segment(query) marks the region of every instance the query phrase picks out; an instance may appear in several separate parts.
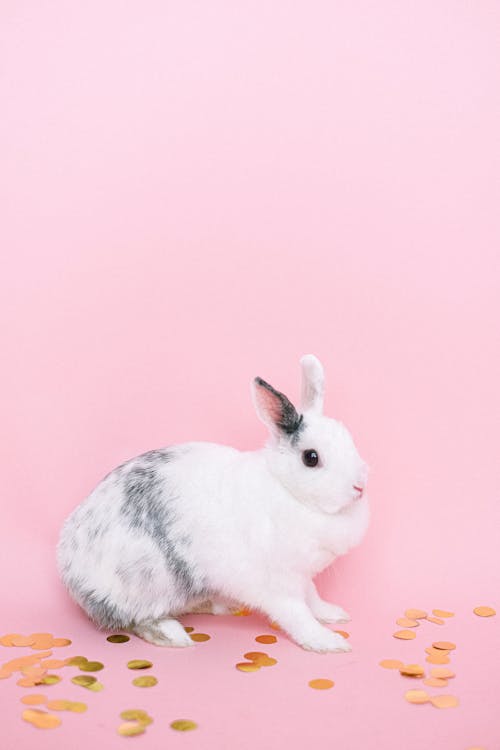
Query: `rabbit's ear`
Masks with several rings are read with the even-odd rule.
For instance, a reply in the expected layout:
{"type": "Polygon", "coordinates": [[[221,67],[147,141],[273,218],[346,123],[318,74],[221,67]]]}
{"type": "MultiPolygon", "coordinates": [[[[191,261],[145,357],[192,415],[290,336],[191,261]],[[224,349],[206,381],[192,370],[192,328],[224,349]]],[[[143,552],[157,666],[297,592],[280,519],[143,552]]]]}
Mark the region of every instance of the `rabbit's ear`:
{"type": "Polygon", "coordinates": [[[276,390],[269,384],[260,377],[256,377],[252,383],[252,391],[253,399],[257,414],[261,420],[270,430],[274,434],[281,432],[290,436],[296,434],[301,425],[303,417],[298,414],[294,406],[284,394],[276,390]]]}
{"type": "Polygon", "coordinates": [[[322,414],[323,410],[324,392],[324,371],[321,363],[313,354],[303,355],[300,361],[302,372],[301,405],[302,410],[310,410],[318,414],[322,414]]]}

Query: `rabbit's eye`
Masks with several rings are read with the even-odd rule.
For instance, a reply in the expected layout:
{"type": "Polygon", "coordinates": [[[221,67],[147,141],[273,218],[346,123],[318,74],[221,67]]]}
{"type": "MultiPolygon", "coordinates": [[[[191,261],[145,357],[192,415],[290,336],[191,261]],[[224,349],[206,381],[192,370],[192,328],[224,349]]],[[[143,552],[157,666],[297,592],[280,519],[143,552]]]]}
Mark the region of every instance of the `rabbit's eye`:
{"type": "Polygon", "coordinates": [[[302,454],[302,459],[304,464],[308,467],[314,467],[318,465],[319,459],[318,453],[314,450],[305,450],[302,454]]]}

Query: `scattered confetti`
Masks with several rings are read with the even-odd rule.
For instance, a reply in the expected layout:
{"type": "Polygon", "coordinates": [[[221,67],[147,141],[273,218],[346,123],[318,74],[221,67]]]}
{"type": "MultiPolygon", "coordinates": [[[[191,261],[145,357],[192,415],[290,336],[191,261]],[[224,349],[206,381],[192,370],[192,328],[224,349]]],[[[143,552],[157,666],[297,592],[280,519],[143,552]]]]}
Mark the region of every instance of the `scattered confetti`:
{"type": "Polygon", "coordinates": [[[131,638],[127,635],[123,634],[114,634],[109,636],[108,636],[106,640],[111,643],[123,643],[128,642],[131,638]]]}
{"type": "Polygon", "coordinates": [[[122,736],[133,736],[141,734],[145,732],[145,725],[141,723],[131,722],[124,722],[118,727],[117,732],[122,736]]]}
{"type": "Polygon", "coordinates": [[[185,626],[184,629],[186,633],[190,633],[194,631],[194,627],[190,626],[185,626]]]}
{"type": "Polygon", "coordinates": [[[423,684],[428,685],[426,686],[440,687],[444,687],[448,685],[448,680],[440,678],[432,677],[424,680],[423,679],[423,684]]]}
{"type": "Polygon", "coordinates": [[[194,641],[198,642],[202,642],[210,640],[210,635],[203,633],[190,633],[190,638],[194,641]]]}
{"type": "Polygon", "coordinates": [[[235,665],[238,670],[244,672],[255,672],[260,670],[260,665],[255,662],[249,661],[251,662],[240,662],[235,665]]]}
{"type": "Polygon", "coordinates": [[[58,675],[52,674],[48,674],[50,675],[46,675],[41,678],[41,684],[47,685],[51,685],[56,684],[60,682],[62,678],[58,675]]]}
{"type": "Polygon", "coordinates": [[[416,677],[425,677],[425,672],[424,668],[417,664],[410,664],[408,665],[403,665],[400,669],[400,674],[407,676],[416,677]]]}
{"type": "Polygon", "coordinates": [[[75,702],[67,700],[54,700],[47,702],[47,708],[51,710],[62,711],[66,710],[78,713],[84,713],[87,709],[87,705],[83,703],[79,702],[75,702]]]}
{"type": "Polygon", "coordinates": [[[496,615],[496,611],[491,607],[487,606],[479,606],[475,608],[474,608],[473,612],[477,615],[481,617],[490,617],[496,615]]]}
{"type": "Polygon", "coordinates": [[[435,649],[448,651],[453,650],[456,648],[456,644],[452,643],[453,642],[441,641],[437,641],[439,642],[434,642],[432,645],[435,649]]]}
{"type": "Polygon", "coordinates": [[[416,704],[421,704],[429,702],[429,696],[426,691],[422,690],[409,690],[405,693],[405,697],[408,702],[416,704]]]}
{"type": "Polygon", "coordinates": [[[198,725],[194,721],[188,720],[174,720],[170,725],[172,729],[179,731],[187,731],[191,730],[196,729],[198,725]]]}
{"type": "Polygon", "coordinates": [[[426,620],[435,624],[442,625],[444,624],[444,620],[440,618],[437,617],[427,616],[426,620]]]}
{"type": "Polygon", "coordinates": [[[30,636],[15,635],[10,638],[11,646],[16,646],[21,647],[30,646],[35,643],[35,639],[30,636]]]}
{"type": "Polygon", "coordinates": [[[22,718],[38,728],[45,729],[55,728],[61,725],[61,719],[55,715],[47,713],[47,712],[35,709],[26,709],[22,714],[22,718]]]}
{"type": "Polygon", "coordinates": [[[24,696],[20,699],[23,704],[30,705],[37,705],[42,704],[46,702],[46,697],[41,694],[32,694],[24,696]]]}
{"type": "Polygon", "coordinates": [[[319,690],[324,690],[332,688],[335,684],[332,680],[323,678],[315,679],[308,682],[310,687],[319,690]]]}
{"type": "Polygon", "coordinates": [[[271,657],[267,654],[263,652],[248,652],[244,654],[244,658],[251,661],[259,666],[272,666],[276,664],[277,660],[271,657]]]}
{"type": "Polygon", "coordinates": [[[152,667],[152,662],[148,660],[135,659],[128,661],[127,666],[130,669],[135,670],[140,669],[144,669],[152,667]]]}
{"type": "Polygon", "coordinates": [[[396,624],[404,628],[410,628],[417,627],[420,625],[419,624],[418,620],[405,617],[404,617],[396,619],[396,624]]]}
{"type": "Polygon", "coordinates": [[[277,637],[274,635],[268,635],[264,634],[266,635],[260,635],[255,638],[255,641],[266,644],[272,644],[277,642],[277,637]]]}
{"type": "Polygon", "coordinates": [[[444,667],[437,667],[432,669],[431,670],[431,676],[435,678],[449,679],[455,677],[455,673],[451,669],[444,667]]]}
{"type": "Polygon", "coordinates": [[[151,687],[157,684],[158,682],[157,678],[151,675],[146,675],[148,676],[143,676],[133,679],[132,684],[139,687],[151,687]]]}
{"type": "Polygon", "coordinates": [[[394,637],[399,639],[408,640],[414,639],[416,636],[415,632],[408,630],[402,630],[394,633],[393,636],[394,637]]]}
{"type": "Polygon", "coordinates": [[[81,686],[94,692],[100,692],[104,687],[95,677],[88,675],[77,675],[71,679],[71,682],[77,685],[81,686]]]}
{"type": "Polygon", "coordinates": [[[452,612],[439,609],[433,609],[432,611],[434,616],[441,618],[446,618],[453,617],[454,613],[452,612]]]}
{"type": "Polygon", "coordinates": [[[80,663],[79,667],[81,671],[93,672],[102,670],[104,668],[104,664],[100,662],[96,661],[87,661],[84,663],[80,663]]]}
{"type": "Polygon", "coordinates": [[[437,708],[447,708],[456,707],[459,703],[458,699],[454,696],[450,695],[438,695],[430,698],[430,702],[437,708]]]}
{"type": "Polygon", "coordinates": [[[146,711],[139,709],[128,709],[130,710],[125,710],[120,713],[120,717],[125,721],[137,721],[142,724],[147,725],[151,724],[153,720],[146,711]]]}
{"type": "Polygon", "coordinates": [[[405,612],[405,616],[408,618],[413,620],[417,619],[423,619],[427,617],[427,613],[423,610],[417,609],[407,609],[405,612]]]}
{"type": "Polygon", "coordinates": [[[399,669],[404,666],[402,661],[391,659],[386,659],[379,662],[379,665],[387,669],[399,669]]]}

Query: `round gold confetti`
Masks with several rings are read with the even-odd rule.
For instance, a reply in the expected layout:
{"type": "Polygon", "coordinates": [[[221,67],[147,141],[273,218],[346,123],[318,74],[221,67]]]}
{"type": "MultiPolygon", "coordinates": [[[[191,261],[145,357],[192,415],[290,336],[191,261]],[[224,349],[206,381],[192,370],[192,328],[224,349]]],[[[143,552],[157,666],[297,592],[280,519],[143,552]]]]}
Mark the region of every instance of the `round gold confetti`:
{"type": "Polygon", "coordinates": [[[67,659],[66,660],[66,665],[71,666],[79,666],[87,663],[87,658],[83,656],[74,656],[76,657],[71,657],[67,659]]]}
{"type": "Polygon", "coordinates": [[[157,684],[158,682],[157,678],[151,675],[146,675],[148,676],[143,676],[133,679],[132,684],[139,687],[151,687],[157,684]]]}
{"type": "Polygon", "coordinates": [[[437,667],[431,669],[431,676],[436,678],[449,679],[455,677],[455,673],[451,669],[444,667],[437,667]]]}
{"type": "Polygon", "coordinates": [[[454,613],[449,611],[438,609],[433,609],[432,611],[434,616],[441,618],[446,618],[453,617],[454,613]]]}
{"type": "Polygon", "coordinates": [[[405,694],[405,698],[408,702],[416,704],[421,704],[429,702],[429,696],[426,691],[422,690],[408,690],[405,694]]]}
{"type": "Polygon", "coordinates": [[[99,671],[104,668],[104,664],[100,662],[96,661],[87,661],[84,663],[80,664],[80,671],[93,672],[99,671]]]}
{"type": "Polygon", "coordinates": [[[49,659],[41,662],[41,667],[45,669],[58,669],[66,665],[66,660],[53,659],[49,659]]]}
{"type": "Polygon", "coordinates": [[[12,638],[22,637],[22,635],[20,634],[6,634],[0,637],[0,643],[5,646],[10,647],[14,645],[11,641],[12,638]]]}
{"type": "Polygon", "coordinates": [[[427,656],[426,660],[428,663],[441,665],[450,663],[450,659],[447,655],[441,656],[442,657],[433,654],[428,656],[427,656]]]}
{"type": "Polygon", "coordinates": [[[47,708],[51,710],[61,711],[65,710],[69,710],[69,706],[72,702],[67,700],[61,699],[57,700],[52,700],[47,703],[47,708]]]}
{"type": "Polygon", "coordinates": [[[137,659],[128,661],[127,666],[128,668],[133,670],[150,668],[153,663],[148,660],[144,660],[137,659]]]}
{"type": "Polygon", "coordinates": [[[238,670],[244,672],[255,672],[260,670],[260,665],[253,661],[248,662],[240,662],[235,665],[238,670]]]}
{"type": "Polygon", "coordinates": [[[474,608],[473,612],[477,615],[481,617],[490,617],[496,615],[496,611],[492,607],[486,606],[479,606],[475,608],[474,608]]]}
{"type": "Polygon", "coordinates": [[[143,723],[129,722],[124,722],[118,727],[117,732],[122,736],[132,736],[139,735],[145,732],[145,726],[143,723]]]}
{"type": "Polygon", "coordinates": [[[345,631],[341,630],[336,630],[333,632],[335,632],[341,635],[343,638],[348,639],[349,637],[349,633],[345,631]]]}
{"type": "Polygon", "coordinates": [[[404,665],[399,670],[402,675],[414,677],[421,677],[425,676],[425,672],[424,668],[417,664],[410,664],[404,665]]]}
{"type": "Polygon", "coordinates": [[[431,622],[434,624],[443,625],[445,621],[442,619],[437,617],[429,616],[425,619],[429,622],[431,622]]]}
{"type": "Polygon", "coordinates": [[[408,630],[402,630],[394,633],[393,636],[394,637],[399,639],[408,640],[414,639],[416,636],[415,632],[408,630]]]}
{"type": "Polygon", "coordinates": [[[438,695],[430,698],[430,702],[437,708],[445,708],[456,707],[459,703],[458,699],[454,696],[450,695],[438,695]]]}
{"type": "Polygon", "coordinates": [[[332,680],[323,678],[320,678],[311,680],[308,684],[311,688],[319,690],[324,690],[332,688],[334,686],[334,682],[332,680]]]}
{"type": "Polygon", "coordinates": [[[427,617],[427,613],[423,610],[417,609],[407,609],[405,612],[405,616],[408,618],[413,620],[418,619],[422,619],[427,617]]]}
{"type": "Polygon", "coordinates": [[[52,646],[57,647],[64,647],[69,645],[73,642],[69,639],[65,638],[57,638],[53,640],[52,646]]]}
{"type": "Polygon", "coordinates": [[[35,633],[30,636],[34,641],[31,646],[32,649],[37,650],[44,650],[52,648],[54,641],[53,635],[49,633],[35,633]]]}
{"type": "Polygon", "coordinates": [[[41,678],[41,684],[47,685],[51,685],[56,684],[60,682],[62,678],[58,675],[52,674],[48,674],[50,675],[46,675],[41,678]]]}
{"type": "Polygon", "coordinates": [[[433,677],[423,680],[423,684],[434,687],[444,687],[448,685],[448,680],[434,677],[433,677]]]}
{"type": "Polygon", "coordinates": [[[30,636],[15,635],[10,638],[11,646],[15,646],[22,647],[31,646],[36,640],[30,636]]]}
{"type": "Polygon", "coordinates": [[[179,731],[189,731],[197,728],[198,725],[193,721],[189,720],[174,720],[170,725],[172,729],[179,731]]]}
{"type": "Polygon", "coordinates": [[[142,724],[147,725],[151,724],[153,720],[146,711],[139,709],[128,709],[130,710],[125,710],[120,713],[120,718],[126,721],[137,721],[142,724]]]}
{"type": "Polygon", "coordinates": [[[244,654],[244,658],[248,659],[253,662],[260,666],[272,666],[276,664],[277,660],[271,657],[267,654],[263,652],[248,652],[244,654]]]}
{"type": "Polygon", "coordinates": [[[404,617],[396,619],[396,624],[404,628],[412,628],[420,626],[418,620],[412,619],[405,617],[404,617]]]}
{"type": "Polygon", "coordinates": [[[55,715],[42,711],[34,709],[26,709],[22,714],[22,718],[26,721],[32,724],[38,728],[46,729],[59,727],[61,723],[61,719],[55,715]]]}
{"type": "Polygon", "coordinates": [[[80,686],[87,687],[91,686],[97,682],[97,678],[89,675],[77,675],[71,679],[71,682],[75,684],[80,686]]]}
{"type": "Polygon", "coordinates": [[[194,627],[190,626],[185,626],[184,629],[186,633],[192,633],[194,631],[194,627]]]}
{"type": "Polygon", "coordinates": [[[46,702],[46,697],[41,694],[32,694],[24,696],[20,699],[23,704],[30,705],[37,705],[42,704],[46,702]]]}
{"type": "Polygon", "coordinates": [[[86,711],[88,706],[84,703],[75,701],[68,701],[69,705],[68,706],[68,710],[69,710],[76,713],[82,713],[86,711]]]}
{"type": "Polygon", "coordinates": [[[255,641],[266,644],[272,644],[277,642],[277,637],[274,635],[260,635],[255,638],[255,641]]]}
{"type": "Polygon", "coordinates": [[[379,665],[387,669],[399,669],[404,666],[402,661],[391,659],[385,659],[381,661],[380,660],[379,665]]]}
{"type": "Polygon", "coordinates": [[[442,641],[437,641],[439,642],[434,642],[432,645],[435,649],[442,650],[450,651],[455,649],[457,645],[452,642],[442,641]]]}
{"type": "Polygon", "coordinates": [[[109,636],[108,636],[106,640],[111,643],[124,643],[129,641],[130,639],[131,638],[127,635],[123,634],[113,634],[109,636]]]}
{"type": "Polygon", "coordinates": [[[210,635],[203,633],[190,633],[190,638],[194,641],[198,642],[202,642],[210,640],[210,635]]]}

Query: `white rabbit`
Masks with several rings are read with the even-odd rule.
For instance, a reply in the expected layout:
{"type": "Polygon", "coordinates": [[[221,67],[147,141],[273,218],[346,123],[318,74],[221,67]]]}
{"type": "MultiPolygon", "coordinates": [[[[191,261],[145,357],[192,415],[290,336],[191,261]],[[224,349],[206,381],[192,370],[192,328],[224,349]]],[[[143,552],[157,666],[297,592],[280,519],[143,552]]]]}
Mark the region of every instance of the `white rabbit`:
{"type": "Polygon", "coordinates": [[[229,613],[239,603],[265,614],[303,648],[320,652],[351,650],[345,638],[319,623],[348,621],[349,617],[341,608],[321,599],[312,580],[314,576],[360,541],[368,525],[369,509],[364,491],[368,472],[345,425],[323,415],[324,370],[315,355],[302,356],[302,399],[300,415],[287,397],[258,377],[251,384],[256,413],[269,429],[270,439],[264,449],[244,452],[214,443],[192,442],[148,452],[126,462],[109,473],[64,523],[58,547],[58,568],[71,595],[101,628],[128,630],[157,645],[190,646],[194,644],[175,617],[191,612],[229,613]]]}

